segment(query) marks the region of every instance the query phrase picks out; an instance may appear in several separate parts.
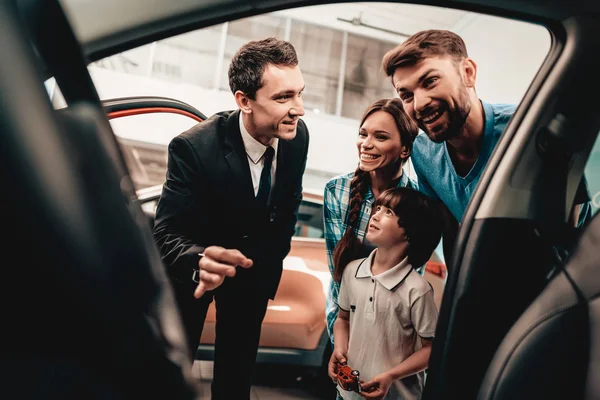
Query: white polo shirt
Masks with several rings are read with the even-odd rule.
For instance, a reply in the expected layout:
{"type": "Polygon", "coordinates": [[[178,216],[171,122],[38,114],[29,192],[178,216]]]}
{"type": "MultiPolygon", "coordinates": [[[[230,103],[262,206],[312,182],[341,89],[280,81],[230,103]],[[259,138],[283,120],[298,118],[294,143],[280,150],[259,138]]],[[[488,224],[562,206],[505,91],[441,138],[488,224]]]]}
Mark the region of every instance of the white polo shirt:
{"type": "MultiPolygon", "coordinates": [[[[360,378],[366,382],[375,376],[396,366],[422,347],[419,337],[430,339],[434,337],[438,313],[434,300],[433,290],[429,283],[412,268],[407,258],[386,272],[373,276],[371,270],[372,263],[377,250],[374,250],[368,257],[350,262],[343,273],[338,301],[339,308],[350,313],[349,326],[348,365],[360,372],[360,378]]],[[[424,383],[424,372],[394,382],[385,399],[420,399],[424,383]]],[[[343,398],[348,400],[363,399],[358,393],[345,391],[338,386],[338,390],[343,398]]]]}

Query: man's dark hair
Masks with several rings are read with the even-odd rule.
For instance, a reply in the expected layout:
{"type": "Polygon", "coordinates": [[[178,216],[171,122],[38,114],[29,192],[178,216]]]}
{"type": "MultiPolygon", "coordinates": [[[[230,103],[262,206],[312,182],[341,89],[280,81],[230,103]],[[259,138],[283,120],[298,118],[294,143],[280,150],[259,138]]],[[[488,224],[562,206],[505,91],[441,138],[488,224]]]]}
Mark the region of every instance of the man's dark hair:
{"type": "Polygon", "coordinates": [[[277,39],[273,36],[263,40],[251,41],[242,46],[234,55],[231,62],[228,73],[230,89],[234,94],[239,90],[254,101],[257,92],[264,84],[262,78],[265,70],[268,64],[279,66],[293,67],[298,65],[298,61],[295,49],[289,42],[277,39]]]}
{"type": "Polygon", "coordinates": [[[462,38],[455,33],[445,30],[425,30],[414,34],[405,41],[384,55],[382,62],[382,70],[391,78],[397,68],[405,66],[411,66],[416,64],[427,58],[437,56],[451,56],[456,62],[468,56],[466,46],[462,38]]]}

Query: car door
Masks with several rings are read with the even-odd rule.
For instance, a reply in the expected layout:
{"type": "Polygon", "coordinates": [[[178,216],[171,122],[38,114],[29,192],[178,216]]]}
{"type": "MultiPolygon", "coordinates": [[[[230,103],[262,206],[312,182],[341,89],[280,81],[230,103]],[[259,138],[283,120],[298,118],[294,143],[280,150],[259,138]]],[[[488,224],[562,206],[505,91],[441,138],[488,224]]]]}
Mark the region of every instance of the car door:
{"type": "Polygon", "coordinates": [[[163,97],[128,97],[102,100],[102,104],[120,145],[136,190],[164,184],[167,158],[167,145],[170,139],[180,133],[205,120],[206,116],[191,105],[174,99],[163,97]]]}
{"type": "MultiPolygon", "coordinates": [[[[442,345],[434,346],[431,359],[431,373],[425,393],[425,398],[475,398],[489,362],[506,333],[521,314],[543,289],[561,261],[554,249],[573,248],[571,242],[580,232],[574,234],[567,224],[577,188],[581,181],[586,163],[600,127],[596,101],[574,104],[580,90],[598,90],[597,81],[588,85],[583,77],[598,67],[598,25],[584,18],[560,18],[547,26],[553,37],[552,48],[498,144],[463,218],[451,265],[454,271],[447,286],[442,306],[436,339],[442,345]]],[[[545,13],[541,6],[531,18],[538,18],[545,13]]]]}

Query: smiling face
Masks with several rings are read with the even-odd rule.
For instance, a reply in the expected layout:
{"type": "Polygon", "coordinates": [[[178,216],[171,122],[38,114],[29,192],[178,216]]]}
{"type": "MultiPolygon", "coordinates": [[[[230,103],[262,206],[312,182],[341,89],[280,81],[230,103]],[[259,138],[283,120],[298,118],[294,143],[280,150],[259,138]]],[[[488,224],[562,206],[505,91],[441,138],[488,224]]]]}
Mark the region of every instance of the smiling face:
{"type": "Polygon", "coordinates": [[[360,128],[357,140],[357,146],[359,158],[359,168],[364,171],[370,172],[399,162],[403,158],[407,158],[409,153],[402,144],[400,133],[394,119],[388,112],[382,111],[376,111],[367,117],[360,128]]]}
{"type": "Polygon", "coordinates": [[[304,88],[304,81],[298,66],[280,66],[268,64],[264,71],[262,79],[263,85],[256,93],[255,99],[251,99],[240,92],[236,93],[236,100],[240,97],[238,104],[247,117],[249,123],[246,127],[251,135],[265,145],[270,144],[275,137],[285,140],[291,140],[295,137],[299,118],[304,115],[302,95],[304,88]]]}
{"type": "Polygon", "coordinates": [[[432,141],[439,143],[456,137],[460,132],[466,121],[471,109],[469,90],[474,88],[475,74],[475,65],[468,57],[458,61],[449,56],[437,56],[424,59],[416,64],[397,67],[392,76],[394,85],[407,113],[429,137],[432,141]]]}

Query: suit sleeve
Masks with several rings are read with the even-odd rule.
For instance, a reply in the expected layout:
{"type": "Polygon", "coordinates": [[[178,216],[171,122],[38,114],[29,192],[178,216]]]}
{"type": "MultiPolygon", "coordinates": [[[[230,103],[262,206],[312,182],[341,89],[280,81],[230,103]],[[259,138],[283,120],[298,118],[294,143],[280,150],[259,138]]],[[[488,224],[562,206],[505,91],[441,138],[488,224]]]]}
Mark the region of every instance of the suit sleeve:
{"type": "Polygon", "coordinates": [[[192,147],[188,141],[181,137],[176,137],[169,143],[167,176],[157,208],[154,229],[154,235],[164,263],[171,276],[191,281],[191,270],[197,267],[198,253],[204,251],[204,246],[193,241],[199,230],[194,228],[190,222],[196,220],[195,216],[196,210],[202,209],[201,198],[195,191],[194,187],[201,187],[202,168],[192,147]]]}

